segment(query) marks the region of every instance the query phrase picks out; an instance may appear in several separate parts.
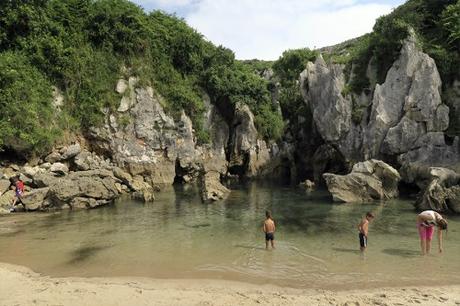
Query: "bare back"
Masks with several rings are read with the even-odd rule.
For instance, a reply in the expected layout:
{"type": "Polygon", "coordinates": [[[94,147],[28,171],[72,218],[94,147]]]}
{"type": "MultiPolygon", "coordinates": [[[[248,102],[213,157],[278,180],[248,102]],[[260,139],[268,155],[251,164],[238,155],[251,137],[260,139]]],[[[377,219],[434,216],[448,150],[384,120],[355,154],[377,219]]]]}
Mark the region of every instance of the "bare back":
{"type": "Polygon", "coordinates": [[[274,233],[275,231],[275,225],[274,220],[273,220],[269,218],[264,221],[264,232],[267,233],[274,233]]]}
{"type": "Polygon", "coordinates": [[[358,228],[359,232],[366,236],[367,236],[368,232],[368,229],[369,221],[365,218],[364,217],[358,226],[358,228]]]}

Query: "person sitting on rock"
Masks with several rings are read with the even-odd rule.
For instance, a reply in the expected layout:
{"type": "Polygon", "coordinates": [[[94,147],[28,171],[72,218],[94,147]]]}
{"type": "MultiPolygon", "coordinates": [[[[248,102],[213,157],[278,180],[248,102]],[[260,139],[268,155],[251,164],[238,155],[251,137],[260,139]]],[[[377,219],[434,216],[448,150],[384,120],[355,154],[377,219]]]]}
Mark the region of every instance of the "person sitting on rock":
{"type": "Polygon", "coordinates": [[[15,211],[15,206],[18,204],[22,204],[24,207],[25,209],[25,206],[21,200],[21,198],[24,192],[24,185],[23,181],[20,180],[19,176],[13,178],[13,184],[15,188],[15,193],[13,197],[12,207],[11,210],[12,212],[15,211]]]}
{"type": "Polygon", "coordinates": [[[431,247],[431,243],[434,231],[434,227],[436,226],[438,230],[438,240],[439,252],[442,253],[443,252],[442,237],[442,230],[447,230],[447,221],[438,213],[432,210],[426,210],[417,215],[417,226],[419,233],[420,239],[420,243],[422,255],[430,254],[431,247]]]}

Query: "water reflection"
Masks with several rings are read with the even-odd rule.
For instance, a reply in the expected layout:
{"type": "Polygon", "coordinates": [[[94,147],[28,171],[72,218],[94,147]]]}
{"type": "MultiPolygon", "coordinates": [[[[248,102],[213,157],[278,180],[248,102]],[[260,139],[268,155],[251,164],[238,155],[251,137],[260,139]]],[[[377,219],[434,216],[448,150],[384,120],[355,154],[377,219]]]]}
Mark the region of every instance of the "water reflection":
{"type": "Polygon", "coordinates": [[[207,204],[201,202],[197,188],[175,187],[156,195],[156,202],[147,204],[133,202],[128,198],[122,199],[114,205],[91,211],[69,211],[45,214],[22,214],[0,219],[0,260],[25,265],[45,274],[60,276],[140,276],[182,278],[218,278],[301,287],[355,287],[405,284],[460,283],[460,262],[457,257],[460,250],[460,217],[449,217],[449,232],[445,241],[445,254],[434,254],[423,259],[418,256],[419,245],[415,222],[415,213],[410,202],[404,201],[358,204],[332,204],[324,192],[305,193],[303,190],[251,184],[232,192],[226,200],[207,204]],[[368,210],[377,216],[370,226],[369,245],[365,260],[360,256],[356,224],[368,210]],[[266,209],[270,209],[277,223],[276,250],[267,252],[261,227],[266,209]]]}

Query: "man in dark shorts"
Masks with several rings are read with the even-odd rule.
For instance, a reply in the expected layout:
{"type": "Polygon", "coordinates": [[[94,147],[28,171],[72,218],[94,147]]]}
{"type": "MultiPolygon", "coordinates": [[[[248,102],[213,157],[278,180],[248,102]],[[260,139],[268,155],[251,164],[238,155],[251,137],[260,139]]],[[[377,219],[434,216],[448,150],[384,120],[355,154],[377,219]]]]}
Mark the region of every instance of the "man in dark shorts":
{"type": "Polygon", "coordinates": [[[275,249],[274,242],[274,234],[276,227],[275,228],[275,223],[271,215],[271,212],[267,210],[266,213],[266,218],[264,222],[263,228],[264,234],[265,232],[266,249],[268,249],[269,245],[269,241],[271,244],[272,249],[275,249]]]}

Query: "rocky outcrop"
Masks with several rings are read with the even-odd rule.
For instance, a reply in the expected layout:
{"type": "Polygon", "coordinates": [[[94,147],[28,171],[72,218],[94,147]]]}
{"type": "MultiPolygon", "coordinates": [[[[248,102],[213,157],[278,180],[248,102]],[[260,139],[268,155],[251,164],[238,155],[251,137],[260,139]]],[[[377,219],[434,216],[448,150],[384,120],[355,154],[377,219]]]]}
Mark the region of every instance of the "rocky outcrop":
{"type": "Polygon", "coordinates": [[[236,104],[232,123],[233,131],[230,143],[229,152],[229,167],[234,173],[239,174],[239,173],[243,174],[246,170],[248,171],[247,175],[252,176],[257,171],[258,161],[258,151],[267,152],[265,144],[258,141],[258,134],[256,128],[255,129],[254,117],[248,106],[244,104],[238,103],[236,104]],[[260,149],[259,144],[264,147],[260,149]]]}
{"type": "Polygon", "coordinates": [[[49,190],[50,189],[48,187],[36,189],[33,190],[25,193],[21,200],[27,210],[33,210],[31,211],[37,210],[43,207],[43,204],[47,196],[49,191],[49,190]]]}
{"type": "Polygon", "coordinates": [[[58,207],[67,205],[71,208],[73,208],[73,204],[82,202],[81,198],[85,198],[91,205],[87,208],[91,208],[109,203],[116,199],[119,194],[118,190],[115,184],[117,181],[111,172],[102,170],[92,170],[90,171],[83,171],[70,173],[69,175],[55,180],[49,187],[49,197],[53,205],[58,207]]]}
{"type": "Polygon", "coordinates": [[[383,162],[378,160],[371,160],[355,164],[351,173],[346,175],[338,175],[329,173],[325,173],[323,176],[326,182],[329,191],[332,195],[334,201],[339,202],[367,202],[375,200],[387,200],[398,196],[398,184],[400,180],[400,175],[394,168],[383,162]]]}
{"type": "MultiPolygon", "coordinates": [[[[143,181],[151,186],[171,185],[175,182],[186,183],[200,182],[210,190],[212,185],[221,190],[221,178],[232,175],[248,178],[258,177],[262,175],[268,175],[271,168],[267,165],[279,152],[268,146],[266,142],[260,139],[255,126],[254,117],[248,106],[242,103],[237,103],[234,109],[226,109],[227,115],[223,116],[220,109],[213,105],[207,95],[203,97],[206,110],[204,117],[204,128],[210,136],[210,143],[201,145],[197,140],[191,119],[183,112],[174,118],[166,113],[163,107],[165,103],[162,98],[152,87],[135,88],[136,79],[119,80],[115,90],[123,96],[117,113],[107,113],[107,122],[103,128],[93,129],[88,136],[92,149],[109,157],[120,168],[125,170],[133,177],[141,177],[143,181]],[[218,165],[211,170],[208,170],[211,163],[218,165]],[[213,184],[204,183],[209,181],[213,184]]],[[[88,153],[82,151],[74,160],[79,170],[85,170],[89,161],[88,153]]]]}
{"type": "Polygon", "coordinates": [[[421,193],[415,204],[416,208],[419,210],[425,210],[429,209],[441,212],[451,212],[460,213],[460,192],[459,194],[460,186],[460,175],[450,169],[435,167],[430,168],[428,173],[429,179],[428,183],[421,193]]]}
{"type": "Polygon", "coordinates": [[[216,201],[225,198],[228,194],[231,191],[223,185],[220,181],[220,176],[218,172],[208,171],[201,177],[201,196],[203,201],[216,201]]]}
{"type": "Polygon", "coordinates": [[[388,160],[403,167],[402,174],[405,181],[407,177],[405,169],[415,164],[419,167],[441,166],[456,170],[460,165],[460,147],[458,138],[447,142],[444,132],[449,127],[449,107],[441,100],[441,80],[434,60],[420,50],[414,34],[404,42],[399,57],[388,72],[384,84],[376,84],[374,91],[365,92],[360,96],[349,92],[346,86],[343,66],[335,64],[327,64],[320,55],[314,63],[308,63],[306,70],[302,72],[300,88],[305,101],[312,110],[315,125],[324,142],[338,152],[342,157],[345,166],[353,162],[375,158],[388,160]],[[359,111],[363,112],[358,119],[354,118],[359,111]]]}

